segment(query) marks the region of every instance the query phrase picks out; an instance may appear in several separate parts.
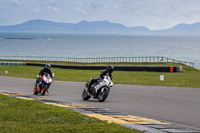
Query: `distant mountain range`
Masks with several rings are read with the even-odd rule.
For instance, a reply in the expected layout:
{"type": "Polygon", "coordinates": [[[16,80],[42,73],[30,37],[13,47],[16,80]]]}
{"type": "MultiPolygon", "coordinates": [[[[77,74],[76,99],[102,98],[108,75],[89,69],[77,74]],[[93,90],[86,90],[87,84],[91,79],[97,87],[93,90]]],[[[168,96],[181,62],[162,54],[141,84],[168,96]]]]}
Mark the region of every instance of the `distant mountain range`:
{"type": "Polygon", "coordinates": [[[112,23],[106,20],[104,21],[96,21],[90,22],[86,21],[82,21],[78,23],[74,24],[75,23],[61,23],[36,19],[38,20],[31,20],[17,25],[7,26],[0,26],[0,31],[13,32],[19,31],[20,32],[53,32],[74,33],[110,33],[131,34],[175,34],[196,35],[200,35],[200,23],[188,24],[180,24],[168,29],[160,30],[149,30],[148,28],[140,26],[134,27],[127,27],[121,24],[116,23],[112,23]]]}

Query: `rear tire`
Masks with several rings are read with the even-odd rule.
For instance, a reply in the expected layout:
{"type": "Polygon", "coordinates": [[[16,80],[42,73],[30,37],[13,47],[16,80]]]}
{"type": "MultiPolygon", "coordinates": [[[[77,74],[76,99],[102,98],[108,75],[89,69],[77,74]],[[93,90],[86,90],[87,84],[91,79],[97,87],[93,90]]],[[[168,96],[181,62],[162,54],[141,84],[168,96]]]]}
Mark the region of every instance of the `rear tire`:
{"type": "Polygon", "coordinates": [[[33,91],[36,96],[38,93],[39,92],[35,89],[37,88],[34,88],[33,91]]]}
{"type": "Polygon", "coordinates": [[[83,100],[87,100],[91,98],[90,97],[87,93],[85,89],[84,90],[82,94],[82,98],[83,100]]]}
{"type": "Polygon", "coordinates": [[[99,93],[98,97],[98,101],[101,102],[105,101],[108,96],[109,92],[109,90],[104,88],[104,89],[103,93],[101,90],[99,93]]]}
{"type": "Polygon", "coordinates": [[[33,90],[33,92],[36,96],[38,94],[37,87],[37,85],[36,82],[33,90]]]}

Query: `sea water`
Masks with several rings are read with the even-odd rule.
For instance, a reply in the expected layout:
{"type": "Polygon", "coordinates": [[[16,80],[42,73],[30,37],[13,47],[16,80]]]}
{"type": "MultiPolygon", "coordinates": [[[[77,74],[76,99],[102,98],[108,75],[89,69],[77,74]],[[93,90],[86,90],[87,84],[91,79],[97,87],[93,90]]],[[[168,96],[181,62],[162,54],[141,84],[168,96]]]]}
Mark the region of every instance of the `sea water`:
{"type": "Polygon", "coordinates": [[[167,35],[148,35],[112,34],[81,34],[59,33],[22,33],[16,32],[12,33],[6,32],[0,32],[0,56],[40,56],[63,57],[72,57],[79,58],[86,57],[84,58],[101,57],[131,57],[154,56],[162,56],[172,58],[183,61],[192,62],[194,63],[196,68],[200,69],[200,51],[200,36],[189,36],[167,35]]]}

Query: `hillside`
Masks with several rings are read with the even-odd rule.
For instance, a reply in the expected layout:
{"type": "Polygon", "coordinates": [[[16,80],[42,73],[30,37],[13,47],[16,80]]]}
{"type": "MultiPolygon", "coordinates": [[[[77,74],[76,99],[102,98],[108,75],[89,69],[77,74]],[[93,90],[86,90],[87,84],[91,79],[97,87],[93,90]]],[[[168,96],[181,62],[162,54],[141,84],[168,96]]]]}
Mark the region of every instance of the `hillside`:
{"type": "Polygon", "coordinates": [[[200,23],[188,24],[179,24],[171,28],[162,30],[150,30],[147,28],[142,26],[132,27],[127,27],[121,24],[116,23],[112,23],[106,20],[102,21],[96,21],[90,22],[86,21],[82,21],[78,23],[62,23],[49,21],[37,19],[38,20],[31,20],[17,25],[5,26],[0,26],[0,31],[3,32],[30,32],[54,32],[75,33],[109,33],[130,34],[175,34],[196,35],[200,35],[200,23]]]}

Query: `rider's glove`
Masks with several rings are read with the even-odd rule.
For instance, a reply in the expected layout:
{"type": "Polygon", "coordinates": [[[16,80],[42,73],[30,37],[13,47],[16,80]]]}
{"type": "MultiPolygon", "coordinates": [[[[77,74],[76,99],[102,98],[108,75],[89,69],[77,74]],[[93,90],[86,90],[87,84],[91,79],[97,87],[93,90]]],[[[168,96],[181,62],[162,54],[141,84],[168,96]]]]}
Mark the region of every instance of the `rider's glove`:
{"type": "Polygon", "coordinates": [[[37,75],[37,78],[41,78],[41,75],[37,75]]]}

